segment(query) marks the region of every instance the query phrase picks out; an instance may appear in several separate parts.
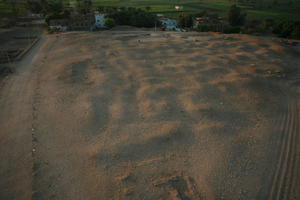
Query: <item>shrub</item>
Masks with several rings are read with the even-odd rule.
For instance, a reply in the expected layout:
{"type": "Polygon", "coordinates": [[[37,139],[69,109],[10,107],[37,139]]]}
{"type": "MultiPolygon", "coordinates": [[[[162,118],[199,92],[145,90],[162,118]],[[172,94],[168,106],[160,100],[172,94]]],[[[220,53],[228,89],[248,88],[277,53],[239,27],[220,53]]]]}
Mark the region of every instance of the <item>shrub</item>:
{"type": "Polygon", "coordinates": [[[67,11],[60,13],[53,13],[46,16],[45,20],[48,25],[49,25],[50,20],[59,19],[69,19],[70,17],[70,13],[67,11]]]}
{"type": "Polygon", "coordinates": [[[110,18],[105,18],[105,26],[109,28],[113,28],[116,24],[114,19],[110,18]]]}
{"type": "Polygon", "coordinates": [[[265,19],[264,22],[264,26],[267,30],[268,29],[274,26],[274,20],[272,19],[265,19]]]}
{"type": "Polygon", "coordinates": [[[212,27],[211,29],[211,26],[206,24],[201,24],[203,25],[198,25],[197,30],[198,31],[202,32],[206,32],[211,31],[212,27]]]}
{"type": "Polygon", "coordinates": [[[189,14],[183,13],[182,12],[179,16],[179,26],[183,28],[189,28],[193,26],[193,16],[189,14]]]}
{"type": "Polygon", "coordinates": [[[224,28],[223,33],[228,34],[236,33],[240,33],[241,32],[241,28],[237,26],[228,26],[224,28]]]}
{"type": "Polygon", "coordinates": [[[300,25],[299,25],[297,26],[296,26],[291,34],[291,37],[295,39],[300,39],[300,25]]]}
{"type": "Polygon", "coordinates": [[[41,13],[45,12],[44,8],[45,4],[44,7],[41,2],[33,0],[27,0],[26,2],[26,6],[31,12],[36,13],[41,13]]]}
{"type": "Polygon", "coordinates": [[[158,21],[155,15],[151,13],[147,12],[143,10],[129,7],[130,8],[125,8],[121,10],[116,10],[110,13],[108,17],[114,19],[116,24],[121,25],[127,25],[139,27],[154,27],[156,22],[158,22],[158,21]]]}
{"type": "Polygon", "coordinates": [[[290,38],[299,39],[300,37],[299,38],[300,21],[287,20],[285,21],[281,21],[276,24],[274,28],[273,33],[277,34],[280,37],[290,38]]]}
{"type": "Polygon", "coordinates": [[[211,31],[216,32],[221,32],[223,27],[223,25],[221,24],[209,23],[211,24],[200,24],[198,25],[196,30],[200,32],[207,32],[211,31]]]}
{"type": "Polygon", "coordinates": [[[242,14],[241,11],[240,7],[236,6],[237,5],[232,5],[229,10],[228,14],[228,18],[230,25],[235,26],[239,26],[244,25],[245,22],[246,14],[242,14]]]}

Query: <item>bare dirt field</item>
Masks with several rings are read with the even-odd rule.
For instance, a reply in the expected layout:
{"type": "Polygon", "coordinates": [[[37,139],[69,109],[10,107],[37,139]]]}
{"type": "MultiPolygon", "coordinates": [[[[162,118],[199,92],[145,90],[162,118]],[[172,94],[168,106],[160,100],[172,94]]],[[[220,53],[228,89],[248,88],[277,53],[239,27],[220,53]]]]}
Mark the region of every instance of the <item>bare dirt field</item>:
{"type": "Polygon", "coordinates": [[[300,199],[300,176],[299,119],[300,81],[298,73],[300,60],[298,52],[270,38],[236,35],[164,32],[128,31],[107,31],[100,33],[73,33],[45,36],[18,65],[16,74],[7,77],[0,86],[0,199],[18,199],[111,200],[143,200],[254,199],[300,199]]]}

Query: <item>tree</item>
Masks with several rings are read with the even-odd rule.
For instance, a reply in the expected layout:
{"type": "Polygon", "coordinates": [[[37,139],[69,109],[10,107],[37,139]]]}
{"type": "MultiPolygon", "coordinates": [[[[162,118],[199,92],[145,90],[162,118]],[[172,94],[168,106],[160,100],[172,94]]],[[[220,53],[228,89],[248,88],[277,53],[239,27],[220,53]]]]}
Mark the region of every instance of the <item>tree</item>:
{"type": "Polygon", "coordinates": [[[147,6],[145,7],[146,11],[150,11],[151,9],[151,7],[149,6],[147,6]]]}
{"type": "Polygon", "coordinates": [[[133,7],[129,7],[121,10],[122,9],[116,10],[112,10],[111,12],[107,12],[109,18],[113,18],[118,25],[127,25],[139,27],[154,27],[156,22],[156,25],[158,21],[156,15],[153,14],[144,10],[135,8],[133,7]]]}
{"type": "Polygon", "coordinates": [[[267,4],[263,1],[265,0],[256,0],[256,2],[255,3],[257,4],[255,4],[256,8],[265,8],[263,7],[267,4]]]}
{"type": "Polygon", "coordinates": [[[62,13],[66,13],[67,11],[66,7],[67,8],[71,6],[70,5],[69,0],[26,0],[26,6],[31,12],[36,13],[41,13],[45,15],[59,15],[62,13]]]}
{"type": "Polygon", "coordinates": [[[20,3],[18,0],[5,0],[2,2],[9,4],[11,8],[12,14],[13,12],[14,17],[17,17],[19,13],[19,9],[17,5],[20,3]]]}
{"type": "Polygon", "coordinates": [[[97,9],[97,11],[103,13],[101,12],[105,12],[105,7],[103,6],[98,6],[97,9]]]}
{"type": "Polygon", "coordinates": [[[281,21],[275,25],[273,32],[281,37],[289,38],[300,39],[300,21],[288,20],[284,20],[286,21],[281,21]]]}
{"type": "Polygon", "coordinates": [[[242,14],[241,11],[241,9],[235,5],[232,5],[229,10],[228,15],[228,20],[230,24],[230,25],[235,26],[239,26],[244,25],[246,16],[246,14],[242,14]]]}
{"type": "Polygon", "coordinates": [[[193,16],[189,14],[183,13],[182,12],[179,16],[179,26],[185,28],[189,28],[193,26],[193,16]]]}
{"type": "Polygon", "coordinates": [[[54,14],[58,13],[57,14],[62,12],[64,9],[63,1],[61,0],[49,0],[48,2],[47,9],[47,13],[52,13],[50,14],[56,13],[54,14]]]}
{"type": "Polygon", "coordinates": [[[300,22],[299,25],[296,26],[291,34],[291,37],[295,39],[300,39],[300,22]]]}
{"type": "Polygon", "coordinates": [[[83,14],[87,14],[91,12],[92,8],[92,1],[90,0],[76,0],[76,8],[79,13],[83,14]]]}
{"type": "Polygon", "coordinates": [[[31,12],[36,13],[41,13],[43,9],[43,8],[40,2],[35,0],[27,0],[26,2],[26,6],[31,12]]]}

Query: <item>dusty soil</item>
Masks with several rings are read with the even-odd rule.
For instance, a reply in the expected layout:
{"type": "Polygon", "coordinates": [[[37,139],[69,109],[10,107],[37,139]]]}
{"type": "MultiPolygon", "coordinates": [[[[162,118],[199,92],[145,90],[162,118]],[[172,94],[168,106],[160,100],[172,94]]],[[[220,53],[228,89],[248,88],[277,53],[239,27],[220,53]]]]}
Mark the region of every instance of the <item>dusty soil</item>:
{"type": "Polygon", "coordinates": [[[79,199],[90,200],[94,199],[181,200],[215,199],[300,199],[299,146],[299,117],[300,82],[298,74],[300,60],[299,53],[269,38],[235,35],[184,33],[129,31],[107,31],[100,33],[70,33],[45,37],[18,65],[16,74],[8,77],[2,82],[0,90],[0,199],[79,199]]]}

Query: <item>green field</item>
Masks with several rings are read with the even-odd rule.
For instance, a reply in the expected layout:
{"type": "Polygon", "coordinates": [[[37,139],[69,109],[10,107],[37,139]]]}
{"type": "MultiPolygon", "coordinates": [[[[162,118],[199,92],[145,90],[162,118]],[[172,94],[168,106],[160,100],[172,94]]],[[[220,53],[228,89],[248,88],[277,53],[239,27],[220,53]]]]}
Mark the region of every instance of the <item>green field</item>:
{"type": "MultiPolygon", "coordinates": [[[[181,12],[190,13],[197,13],[201,12],[205,10],[210,13],[216,13],[223,17],[227,17],[227,12],[229,8],[234,2],[236,0],[92,0],[94,9],[100,6],[128,7],[146,8],[144,7],[149,6],[152,8],[149,12],[156,13],[160,13],[172,18],[176,18],[181,12]],[[176,4],[177,5],[183,6],[183,9],[179,11],[175,9],[176,4]]],[[[300,19],[300,0],[281,0],[277,0],[278,4],[277,6],[272,3],[276,0],[255,0],[258,2],[262,2],[261,4],[262,6],[258,8],[240,3],[237,4],[244,9],[242,10],[247,13],[247,19],[264,19],[268,18],[277,20],[278,19],[300,19]],[[294,3],[289,4],[290,1],[294,3]]],[[[0,13],[7,13],[11,12],[10,6],[2,0],[0,0],[0,13]]],[[[19,5],[20,10],[24,10],[24,5],[19,5]]],[[[71,0],[71,5],[75,3],[75,0],[71,0]]]]}
{"type": "MultiPolygon", "coordinates": [[[[145,8],[146,6],[150,6],[151,8],[150,12],[156,13],[160,13],[164,14],[169,17],[176,18],[180,12],[193,13],[202,12],[200,11],[206,10],[211,13],[217,13],[221,16],[225,17],[229,8],[235,1],[223,0],[93,0],[93,4],[95,7],[100,6],[123,6],[127,7],[129,6],[141,8],[145,8]],[[183,10],[178,11],[174,8],[177,4],[183,6],[183,10]]],[[[263,4],[262,8],[255,8],[243,4],[239,4],[248,15],[248,19],[264,19],[268,18],[275,19],[300,19],[300,0],[294,0],[292,5],[288,4],[289,0],[277,0],[279,5],[273,5],[273,0],[262,0],[263,4]]]]}
{"type": "MultiPolygon", "coordinates": [[[[11,14],[13,9],[12,8],[11,4],[8,3],[2,0],[0,0],[0,18],[2,15],[11,14]]],[[[23,13],[25,12],[25,8],[24,4],[18,3],[17,3],[15,7],[15,8],[19,13],[23,13]]]]}

